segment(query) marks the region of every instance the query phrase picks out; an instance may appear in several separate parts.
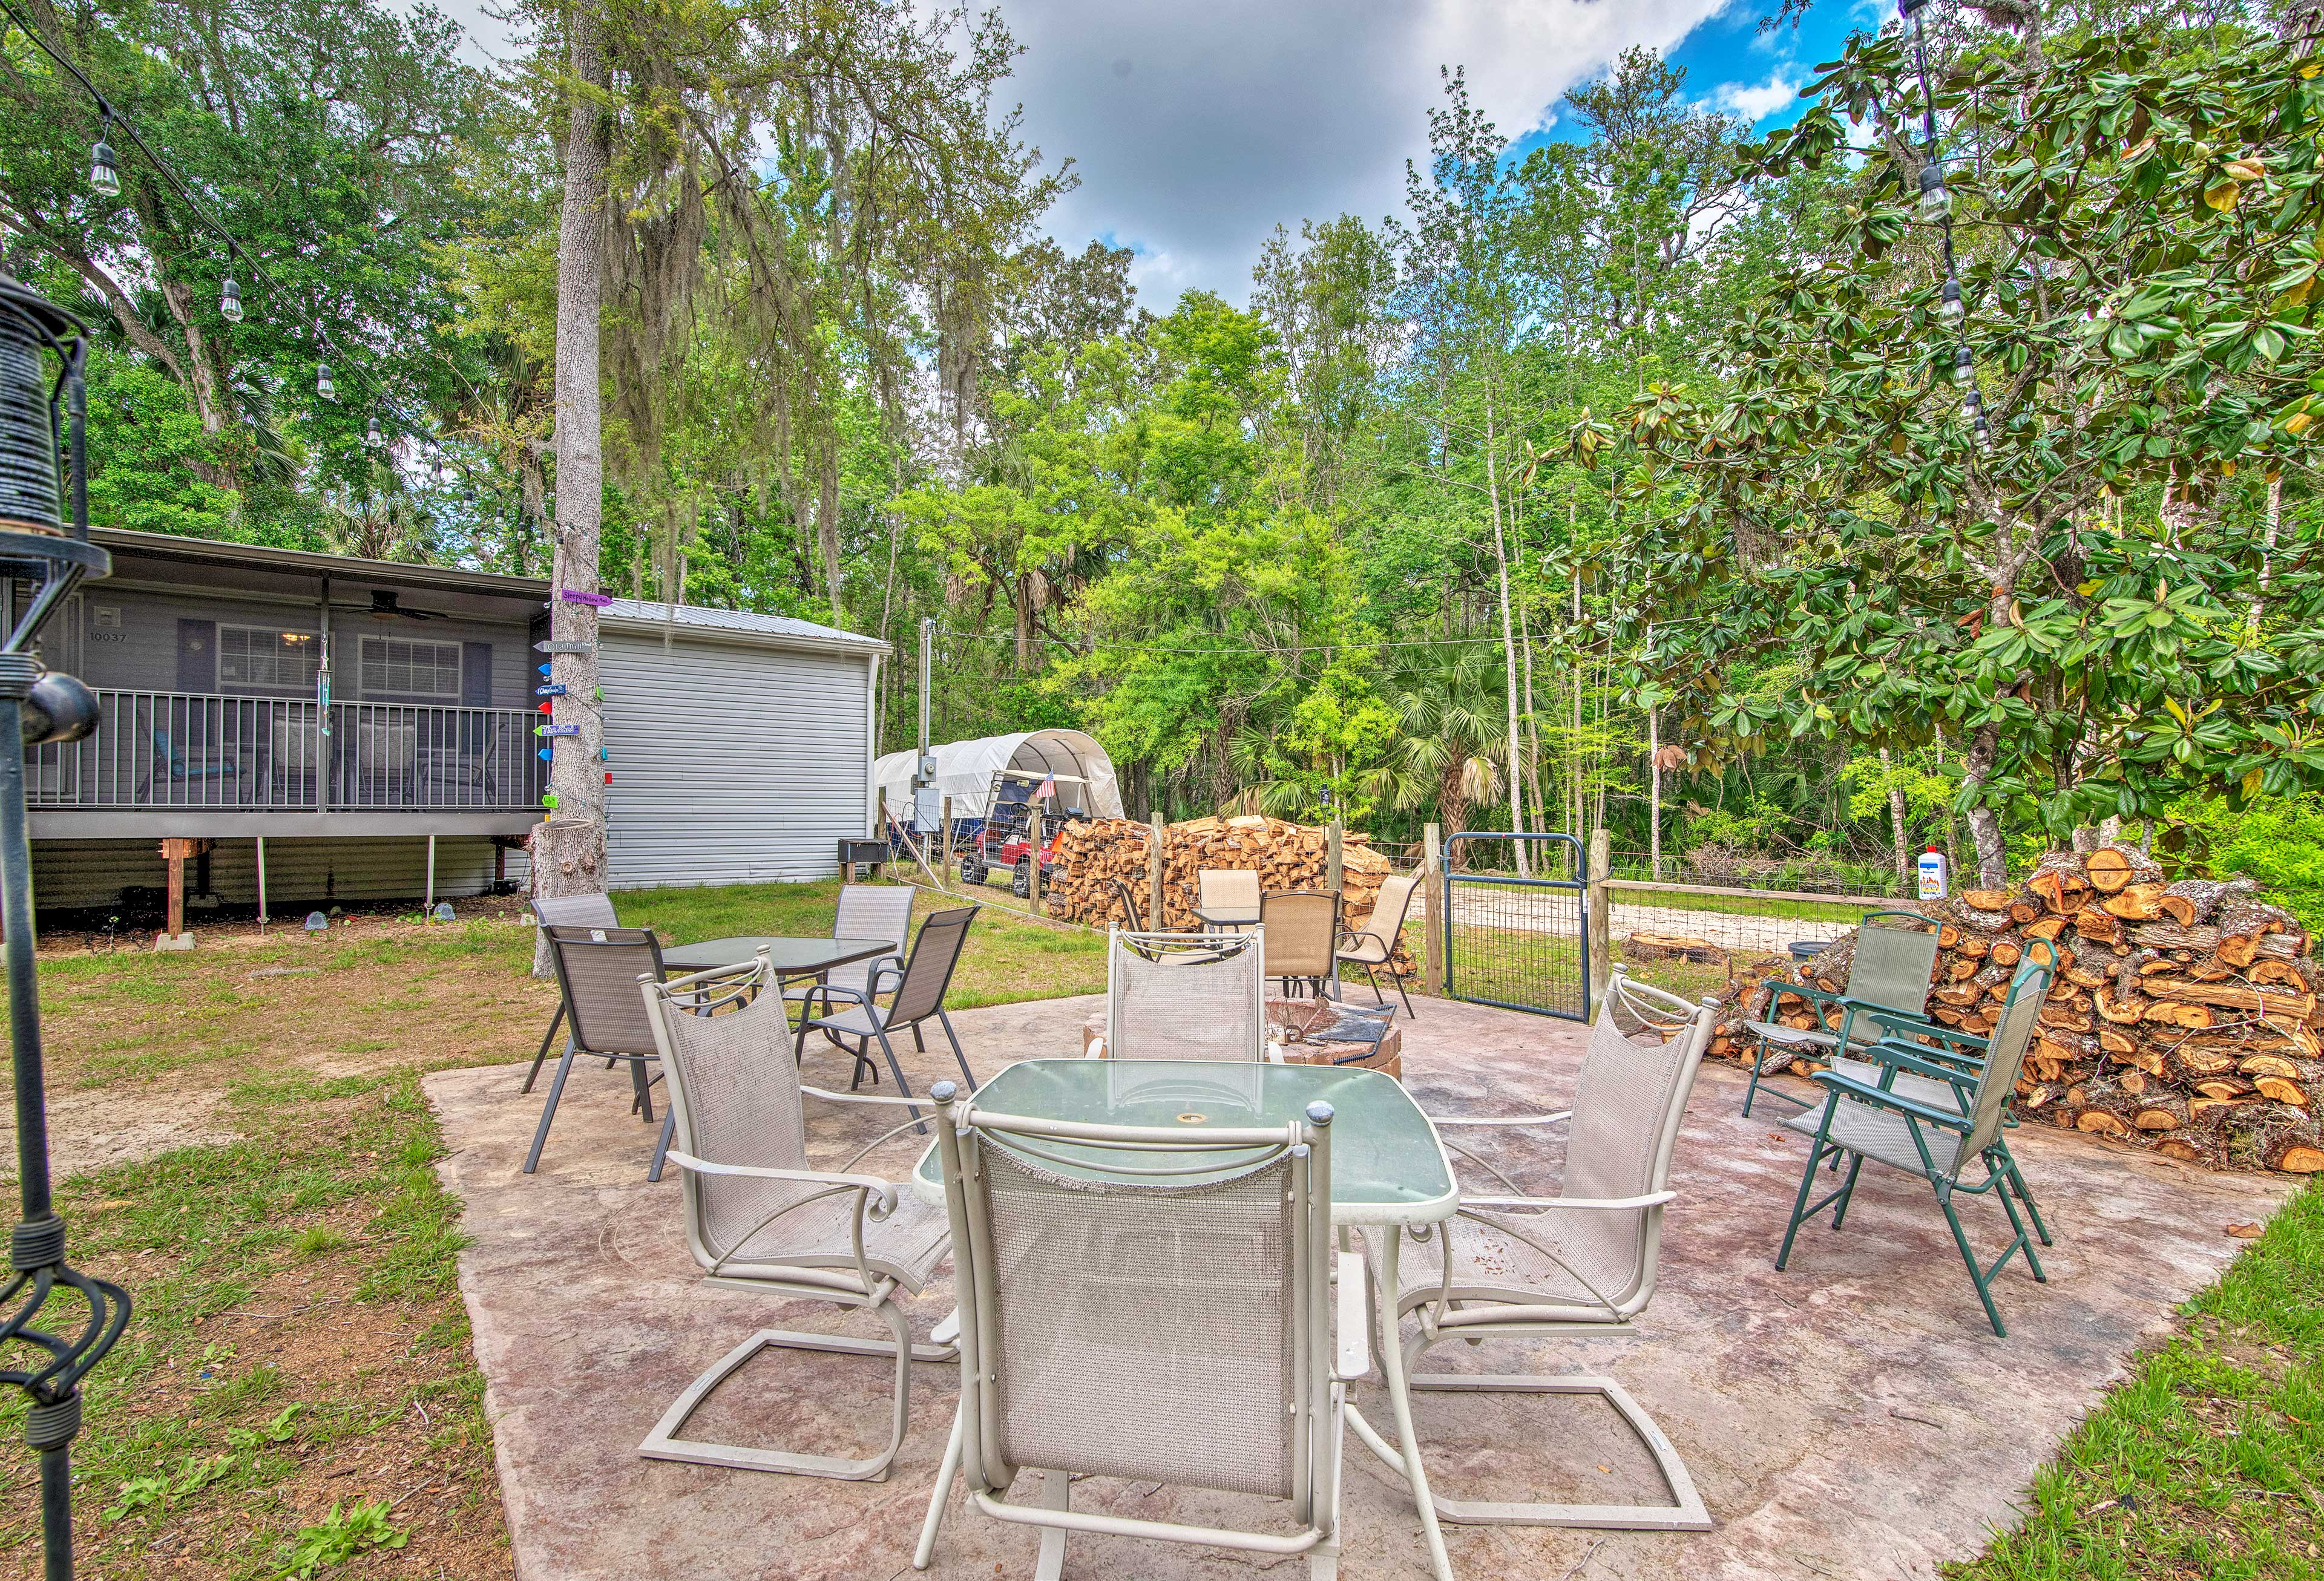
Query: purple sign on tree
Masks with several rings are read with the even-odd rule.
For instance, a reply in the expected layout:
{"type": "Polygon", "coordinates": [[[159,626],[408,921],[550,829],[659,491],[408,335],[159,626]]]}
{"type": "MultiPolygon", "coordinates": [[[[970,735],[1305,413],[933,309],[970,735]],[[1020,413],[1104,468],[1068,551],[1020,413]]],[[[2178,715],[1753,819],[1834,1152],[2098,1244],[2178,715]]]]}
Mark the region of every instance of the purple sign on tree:
{"type": "Polygon", "coordinates": [[[572,589],[559,589],[558,597],[565,602],[603,608],[613,602],[613,596],[602,593],[572,589]]]}

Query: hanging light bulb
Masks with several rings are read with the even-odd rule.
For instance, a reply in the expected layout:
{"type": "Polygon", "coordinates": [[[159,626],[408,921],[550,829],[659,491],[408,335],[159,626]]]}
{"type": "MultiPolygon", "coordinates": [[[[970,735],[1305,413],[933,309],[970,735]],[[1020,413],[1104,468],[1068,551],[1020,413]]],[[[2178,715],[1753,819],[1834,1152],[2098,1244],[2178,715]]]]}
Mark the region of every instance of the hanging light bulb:
{"type": "Polygon", "coordinates": [[[1943,283],[1938,311],[1940,316],[1948,326],[1957,326],[1964,321],[1965,312],[1960,285],[1957,278],[1950,277],[1943,283]]]}
{"type": "Polygon", "coordinates": [[[369,420],[366,437],[368,445],[376,447],[383,444],[383,436],[378,419],[374,417],[369,420]]]}
{"type": "Polygon", "coordinates": [[[1951,376],[1954,382],[1959,386],[1967,387],[1971,384],[1974,374],[1973,357],[1969,348],[1964,345],[1957,349],[1951,376]]]}
{"type": "Polygon", "coordinates": [[[102,114],[100,133],[91,150],[91,164],[88,183],[91,189],[106,198],[117,197],[120,190],[118,164],[114,152],[106,139],[110,127],[110,115],[108,111],[102,114]]]}
{"type": "Polygon", "coordinates": [[[229,273],[222,281],[219,308],[222,317],[230,323],[240,323],[244,316],[237,283],[229,273]]]}
{"type": "Polygon", "coordinates": [[[328,364],[323,362],[318,364],[316,391],[318,398],[327,400],[335,400],[337,392],[328,364]]]}
{"type": "Polygon", "coordinates": [[[1923,219],[1931,223],[1941,222],[1950,213],[1951,200],[1941,162],[1932,159],[1923,166],[1919,178],[1920,193],[1917,210],[1923,219]]]}
{"type": "Polygon", "coordinates": [[[1989,426],[1981,409],[1975,416],[1973,426],[1974,439],[1978,449],[1981,455],[1991,455],[1993,449],[1993,444],[1989,426]]]}

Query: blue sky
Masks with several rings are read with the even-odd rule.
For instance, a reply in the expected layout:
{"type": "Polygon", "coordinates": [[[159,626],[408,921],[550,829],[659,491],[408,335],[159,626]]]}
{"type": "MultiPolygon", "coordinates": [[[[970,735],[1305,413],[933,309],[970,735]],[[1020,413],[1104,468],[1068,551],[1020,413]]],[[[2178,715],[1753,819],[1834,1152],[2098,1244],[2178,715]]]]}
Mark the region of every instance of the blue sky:
{"type": "MultiPolygon", "coordinates": [[[[1139,251],[1133,276],[1146,307],[1166,312],[1185,289],[1206,289],[1243,302],[1252,264],[1272,228],[1353,212],[1373,222],[1402,208],[1405,161],[1426,159],[1426,109],[1440,101],[1439,66],[1464,66],[1474,102],[1518,141],[1573,134],[1558,113],[1566,91],[1600,75],[1625,48],[1645,44],[1686,67],[1696,100],[1771,126],[1797,114],[1796,89],[1856,26],[1876,25],[1891,12],[1882,0],[1815,0],[1803,26],[1761,35],[1757,23],[1777,0],[997,0],[1024,52],[1005,96],[1023,102],[1025,136],[1052,167],[1070,156],[1082,181],[1047,216],[1049,233],[1074,250],[1100,236],[1139,251]]],[[[509,52],[507,29],[475,0],[438,0],[472,34],[472,52],[481,59],[509,52]]]]}

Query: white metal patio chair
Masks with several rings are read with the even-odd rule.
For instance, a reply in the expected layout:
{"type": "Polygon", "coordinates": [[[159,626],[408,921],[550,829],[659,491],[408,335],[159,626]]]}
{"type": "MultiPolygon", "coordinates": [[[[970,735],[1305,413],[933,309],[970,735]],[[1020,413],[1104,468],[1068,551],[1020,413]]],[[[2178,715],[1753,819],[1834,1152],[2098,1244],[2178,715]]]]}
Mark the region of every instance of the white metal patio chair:
{"type": "Polygon", "coordinates": [[[1361,1257],[1340,1255],[1338,1349],[1333,1345],[1329,1105],[1311,1105],[1305,1122],[1248,1129],[1120,1127],[989,1114],[964,1102],[949,1081],[933,1088],[958,1289],[962,1397],[913,1565],[929,1567],[955,1476],[964,1475],[973,1505],[997,1519],[1042,1529],[1035,1581],[1058,1581],[1070,1531],[1137,1537],[1278,1556],[1307,1555],[1310,1580],[1337,1576],[1344,1381],[1367,1373],[1361,1257]],[[1075,1475],[1157,1482],[1288,1501],[1299,1530],[1282,1535],[1113,1516],[1070,1507],[1075,1475]],[[1006,1495],[1020,1467],[1041,1469],[1041,1503],[1011,1503],[1006,1495]]]}
{"type": "MultiPolygon", "coordinates": [[[[904,1108],[902,1098],[826,1092],[800,1083],[780,994],[764,991],[742,1008],[714,1017],[687,1013],[687,995],[706,986],[724,992],[735,981],[731,968],[663,983],[640,980],[664,1070],[677,1135],[667,1157],[682,1170],[687,1245],[712,1285],[758,1291],[774,1300],[818,1300],[877,1315],[893,1337],[882,1341],[775,1329],[758,1330],[703,1373],[669,1406],[639,1448],[643,1457],[853,1480],[882,1480],[906,1434],[911,1363],[949,1361],[956,1353],[950,1345],[916,1345],[896,1293],[920,1291],[950,1249],[945,1214],[885,1178],[854,1172],[859,1160],[914,1120],[889,1130],[835,1169],[816,1169],[807,1161],[803,1100],[904,1108]],[[849,1458],[679,1439],[685,1422],[728,1377],[769,1347],[895,1358],[893,1408],[889,1443],[874,1457],[849,1458]]],[[[754,987],[771,987],[772,971],[763,951],[754,963],[754,987]]]]}
{"type": "MultiPolygon", "coordinates": [[[[1568,1134],[1560,1195],[1536,1198],[1465,1148],[1447,1144],[1508,1189],[1501,1194],[1462,1192],[1461,1208],[1440,1234],[1423,1243],[1407,1236],[1397,1318],[1416,1317],[1418,1330],[1406,1347],[1407,1367],[1443,1341],[1628,1334],[1655,1293],[1664,1206],[1676,1195],[1667,1185],[1677,1133],[1715,1018],[1709,1000],[1697,1007],[1628,979],[1616,967],[1580,1073],[1572,1110],[1503,1119],[1432,1117],[1438,1128],[1513,1127],[1536,1132],[1564,1121],[1568,1134]],[[1637,1021],[1639,1034],[1625,1034],[1619,1018],[1637,1021]]],[[[1603,1398],[1651,1455],[1674,1501],[1666,1505],[1482,1503],[1433,1496],[1442,1521],[1656,1530],[1706,1530],[1713,1524],[1679,1454],[1649,1415],[1612,1377],[1413,1374],[1414,1390],[1596,1395],[1603,1398]]],[[[1353,1425],[1369,1448],[1401,1473],[1402,1457],[1359,1417],[1353,1425]]],[[[1399,1332],[1393,1320],[1383,1328],[1390,1343],[1399,1332]]]]}
{"type": "Polygon", "coordinates": [[[904,970],[903,945],[910,935],[910,916],[915,890],[904,885],[846,885],[840,889],[832,933],[835,938],[894,940],[898,949],[890,954],[833,968],[812,984],[803,983],[786,989],[784,997],[794,1003],[805,1002],[812,993],[836,1007],[836,1002],[870,1003],[883,990],[883,979],[900,979],[904,970]],[[827,992],[816,995],[817,986],[827,992]]]}
{"type": "Polygon", "coordinates": [[[1104,1034],[1084,1050],[1088,1057],[1130,1060],[1259,1061],[1266,1058],[1265,929],[1255,926],[1248,932],[1135,933],[1109,929],[1107,1007],[1104,1034]]]}

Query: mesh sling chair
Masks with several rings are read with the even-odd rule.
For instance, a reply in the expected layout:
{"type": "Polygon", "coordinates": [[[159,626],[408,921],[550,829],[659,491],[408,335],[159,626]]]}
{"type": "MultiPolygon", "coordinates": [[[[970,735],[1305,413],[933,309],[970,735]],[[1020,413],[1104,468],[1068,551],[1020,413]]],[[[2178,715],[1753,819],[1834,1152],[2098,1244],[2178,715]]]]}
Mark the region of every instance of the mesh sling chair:
{"type": "MultiPolygon", "coordinates": [[[[597,1057],[629,1065],[632,1081],[632,1108],[650,1125],[655,1121],[647,1064],[658,1059],[652,1030],[633,987],[642,975],[659,981],[665,974],[657,937],[648,929],[549,925],[545,930],[567,1021],[567,1035],[522,1172],[534,1172],[576,1058],[597,1057]]],[[[671,1128],[665,1118],[650,1168],[649,1180],[659,1181],[671,1128]]]]}
{"type": "Polygon", "coordinates": [[[1337,1575],[1340,1452],[1346,1380],[1366,1373],[1360,1258],[1341,1255],[1339,1350],[1331,1342],[1330,1106],[1310,1105],[1305,1121],[1245,1129],[1128,1128],[984,1113],[963,1101],[948,1081],[933,1089],[959,1300],[960,1404],[913,1563],[928,1567],[955,1476],[964,1476],[973,1505],[997,1519],[1042,1529],[1035,1581],[1057,1581],[1069,1531],[1138,1537],[1279,1556],[1307,1554],[1311,1578],[1337,1575]],[[1074,1475],[1144,1480],[1288,1501],[1299,1530],[1282,1535],[1111,1516],[1069,1507],[1074,1475]],[[1006,1494],[1020,1467],[1042,1471],[1039,1505],[1009,1503],[1006,1494]]]}
{"type": "Polygon", "coordinates": [[[1085,1051],[1088,1056],[1127,1060],[1259,1061],[1266,1057],[1266,932],[1257,927],[1248,932],[1138,934],[1110,928],[1105,1033],[1085,1051]]]}
{"type": "MultiPolygon", "coordinates": [[[[1867,914],[1859,926],[1847,986],[1836,994],[1809,983],[1772,984],[1767,1019],[1748,1024],[1759,1038],[1742,1112],[1748,1117],[1771,1057],[1779,1057],[1778,1070],[1803,1052],[1820,1055],[1877,1041],[1881,1034],[1869,1022],[1874,1013],[1900,1012],[1919,1019],[1923,1014],[1939,950],[1936,928],[1916,912],[1884,911],[1867,914]],[[1807,1030],[1785,1026],[1773,1020],[1775,997],[1787,992],[1806,998],[1819,1023],[1807,1030]],[[1901,919],[1914,927],[1875,925],[1881,918],[1901,919]],[[1836,1010],[1840,1023],[1836,1032],[1825,1025],[1824,1017],[1836,1010]],[[1859,1018],[1867,1025],[1859,1034],[1859,1018]]],[[[1805,1109],[1814,1104],[1775,1090],[1772,1094],[1805,1109]]]]}
{"type": "Polygon", "coordinates": [[[1341,896],[1328,892],[1277,891],[1262,895],[1259,917],[1268,935],[1271,974],[1282,981],[1286,997],[1296,997],[1303,987],[1320,997],[1326,997],[1336,968],[1336,950],[1341,933],[1341,896]]]}
{"type": "MultiPolygon", "coordinates": [[[[904,886],[848,884],[841,887],[831,935],[835,938],[887,939],[896,942],[896,953],[833,968],[816,980],[831,990],[825,999],[862,1005],[875,1000],[882,990],[881,979],[900,976],[903,969],[902,945],[910,934],[910,915],[915,890],[904,886]]],[[[785,989],[786,1000],[803,1004],[815,986],[803,984],[785,989]]]]}
{"type": "MultiPolygon", "coordinates": [[[[536,898],[532,904],[537,927],[561,926],[605,929],[618,927],[617,915],[609,896],[601,893],[536,898]]],[[[521,1091],[530,1092],[567,1014],[561,994],[521,1091]]]]}
{"type": "MultiPolygon", "coordinates": [[[[1257,910],[1262,904],[1259,877],[1256,871],[1235,869],[1204,869],[1198,871],[1198,905],[1204,909],[1238,907],[1257,910]]],[[[1222,932],[1242,932],[1251,924],[1204,924],[1222,932]]]]}
{"type": "Polygon", "coordinates": [[[816,1014],[816,1002],[821,998],[827,1009],[837,1001],[831,984],[811,984],[805,991],[794,1049],[795,1062],[803,1061],[806,1036],[810,1028],[823,1033],[828,1041],[850,1052],[855,1062],[850,1089],[857,1086],[867,1069],[877,1082],[878,1068],[869,1057],[869,1044],[877,1040],[900,1095],[908,1099],[911,1094],[889,1034],[909,1028],[917,1049],[926,1052],[921,1023],[933,1017],[940,1025],[972,1091],[977,1084],[943,1005],[970,925],[981,907],[971,905],[931,913],[925,920],[887,1007],[862,999],[834,1013],[816,1014]]]}
{"type": "Polygon", "coordinates": [[[1392,961],[1415,895],[1421,881],[1421,874],[1392,876],[1382,882],[1372,910],[1362,928],[1342,933],[1336,952],[1337,962],[1361,966],[1379,1004],[1386,1004],[1374,974],[1376,968],[1388,969],[1408,1016],[1414,1014],[1403,978],[1392,961]]]}
{"type": "MultiPolygon", "coordinates": [[[[1834,1068],[1821,1071],[1814,1079],[1828,1090],[1822,1105],[1780,1122],[1813,1141],[1775,1268],[1785,1269],[1800,1225],[1832,1206],[1834,1231],[1840,1229],[1863,1163],[1869,1159],[1919,1177],[1932,1186],[1996,1335],[2006,1337],[2006,1328],[1991,1298],[1990,1286],[2011,1257],[2022,1253],[2036,1282],[2047,1282],[2019,1203],[2032,1210],[2032,1199],[2002,1138],[2005,1113],[2051,979],[2052,967],[2028,959],[2017,970],[1983,1062],[1973,1075],[1954,1065],[1920,1059],[1890,1043],[1875,1049],[1883,1076],[1869,1083],[1834,1068]],[[1991,1264],[1980,1266],[1953,1202],[1956,1194],[1998,1196],[2015,1233],[2011,1243],[1991,1264]],[[1893,1081],[1905,1073],[1945,1082],[1954,1089],[1956,1101],[1932,1106],[1896,1089],[1893,1081]],[[1849,1162],[1843,1183],[1812,1205],[1809,1200],[1818,1165],[1844,1157],[1849,1162]],[[1986,1176],[1973,1184],[1963,1175],[1979,1163],[1986,1176]]],[[[2049,1240],[2034,1215],[2041,1240],[2049,1240]]]]}
{"type": "MultiPolygon", "coordinates": [[[[687,1013],[692,993],[726,991],[733,978],[706,973],[665,984],[641,978],[637,987],[664,1066],[676,1138],[668,1156],[683,1172],[685,1224],[689,1248],[710,1284],[787,1300],[816,1300],[874,1314],[886,1323],[891,1337],[876,1341],[775,1329],[759,1330],[703,1373],[670,1405],[639,1448],[643,1457],[853,1480],[882,1480],[906,1434],[911,1363],[952,1360],[952,1347],[916,1344],[896,1293],[917,1293],[927,1284],[950,1247],[944,1213],[882,1178],[853,1171],[863,1156],[914,1121],[883,1134],[834,1170],[811,1167],[805,1142],[805,1099],[904,1108],[903,1099],[831,1093],[803,1085],[787,1047],[790,1031],[780,994],[761,992],[742,1007],[715,1017],[687,1013]],[[681,1428],[724,1380],[770,1347],[895,1358],[891,1429],[884,1450],[862,1459],[683,1440],[681,1428]]],[[[752,969],[753,988],[767,986],[772,976],[763,952],[752,969]]]]}
{"type": "MultiPolygon", "coordinates": [[[[1628,1334],[1655,1293],[1664,1206],[1676,1195],[1667,1184],[1679,1127],[1711,1033],[1714,1012],[1630,980],[1616,967],[1578,1079],[1572,1109],[1552,1115],[1502,1118],[1431,1117],[1441,1130],[1483,1126],[1514,1127],[1536,1135],[1560,1121],[1568,1128],[1560,1196],[1536,1198],[1465,1148],[1446,1144],[1508,1190],[1505,1195],[1464,1192],[1455,1217],[1430,1241],[1408,1241],[1396,1318],[1416,1317],[1418,1332],[1406,1343],[1408,1372],[1429,1349],[1447,1341],[1628,1334]],[[1625,1034],[1618,1023],[1624,1016],[1641,1024],[1638,1035],[1625,1034]]],[[[1410,1373],[1414,1390],[1600,1395],[1648,1451],[1674,1497],[1671,1504],[1614,1505],[1467,1502],[1434,1495],[1434,1511],[1442,1521],[1657,1530],[1706,1530],[1713,1524],[1674,1446],[1620,1384],[1609,1377],[1482,1375],[1410,1373]]],[[[1401,1474],[1401,1455],[1359,1417],[1352,1425],[1370,1448],[1401,1474]]],[[[1383,1343],[1394,1340],[1399,1325],[1389,1322],[1383,1343]]]]}

